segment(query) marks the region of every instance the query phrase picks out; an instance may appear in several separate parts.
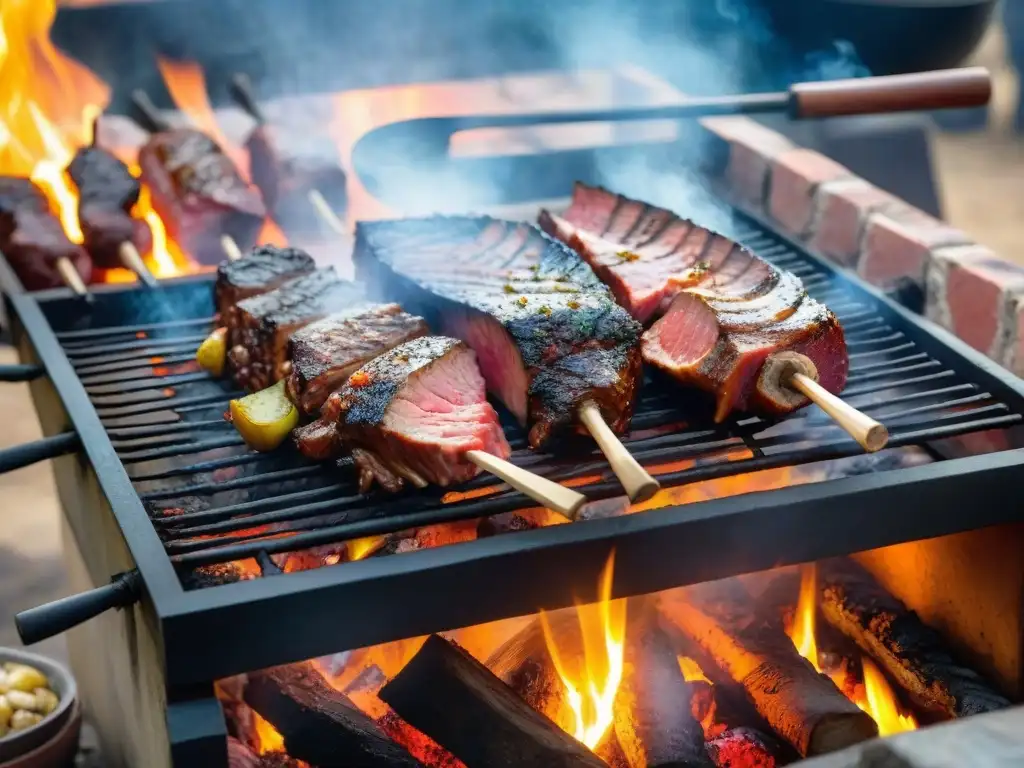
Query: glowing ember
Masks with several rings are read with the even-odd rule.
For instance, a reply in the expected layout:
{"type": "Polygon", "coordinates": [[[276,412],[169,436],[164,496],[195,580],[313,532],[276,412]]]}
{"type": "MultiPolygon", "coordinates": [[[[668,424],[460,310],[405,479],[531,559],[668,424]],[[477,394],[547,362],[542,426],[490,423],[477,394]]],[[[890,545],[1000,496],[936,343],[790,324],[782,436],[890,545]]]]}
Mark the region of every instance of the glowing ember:
{"type": "Polygon", "coordinates": [[[901,713],[898,708],[896,696],[882,672],[869,658],[862,658],[864,682],[864,700],[853,700],[857,705],[874,719],[878,726],[880,737],[917,729],[917,723],[913,716],[901,713]]]}
{"type": "Polygon", "coordinates": [[[817,600],[817,577],[815,564],[808,564],[801,567],[801,579],[799,596],[795,611],[792,628],[790,636],[798,652],[813,665],[816,671],[822,672],[818,662],[818,655],[815,634],[815,623],[817,600]]]}
{"type": "Polygon", "coordinates": [[[349,541],[346,544],[349,560],[354,561],[362,559],[368,556],[382,547],[386,541],[386,536],[371,536],[349,541]]]}
{"type": "Polygon", "coordinates": [[[546,615],[542,611],[540,618],[548,650],[555,668],[566,690],[567,701],[575,716],[574,737],[593,750],[597,746],[614,721],[613,705],[623,674],[623,659],[626,619],[626,600],[611,600],[614,553],[609,559],[601,575],[598,603],[590,605],[577,605],[577,614],[583,638],[584,668],[581,676],[571,675],[560,654],[546,615]]]}
{"type": "Polygon", "coordinates": [[[285,748],[283,738],[270,723],[265,720],[254,710],[251,711],[255,733],[258,739],[258,751],[260,755],[277,752],[283,752],[285,748]]]}
{"type": "Polygon", "coordinates": [[[684,679],[688,682],[711,682],[705,675],[703,671],[697,662],[690,658],[685,656],[680,656],[678,659],[679,666],[684,679]]]}

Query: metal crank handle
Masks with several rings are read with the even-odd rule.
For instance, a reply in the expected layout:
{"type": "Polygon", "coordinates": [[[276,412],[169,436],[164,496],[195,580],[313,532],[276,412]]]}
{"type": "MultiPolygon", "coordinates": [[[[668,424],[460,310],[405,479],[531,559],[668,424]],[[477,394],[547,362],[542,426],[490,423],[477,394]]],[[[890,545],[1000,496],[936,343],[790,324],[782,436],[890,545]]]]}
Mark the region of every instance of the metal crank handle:
{"type": "Polygon", "coordinates": [[[45,460],[54,458],[74,452],[80,448],[80,439],[76,432],[69,431],[28,443],[0,450],[0,474],[15,470],[45,460]]]}
{"type": "Polygon", "coordinates": [[[31,645],[69,630],[113,608],[125,608],[139,601],[142,594],[142,580],[138,571],[134,570],[114,576],[110,583],[85,592],[63,598],[16,614],[15,623],[19,636],[25,645],[31,645]]]}
{"type": "Polygon", "coordinates": [[[13,382],[25,382],[32,381],[42,376],[45,372],[44,366],[33,364],[8,364],[6,365],[0,365],[0,382],[12,383],[13,382]]]}

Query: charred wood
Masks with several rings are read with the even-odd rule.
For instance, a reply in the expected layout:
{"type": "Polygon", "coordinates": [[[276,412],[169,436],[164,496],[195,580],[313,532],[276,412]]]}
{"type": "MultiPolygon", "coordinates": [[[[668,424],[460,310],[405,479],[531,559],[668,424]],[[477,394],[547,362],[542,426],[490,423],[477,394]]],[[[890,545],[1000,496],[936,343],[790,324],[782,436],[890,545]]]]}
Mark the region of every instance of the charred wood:
{"type": "Polygon", "coordinates": [[[751,596],[737,580],[730,580],[679,590],[662,596],[659,606],[663,614],[685,635],[700,646],[731,679],[742,685],[760,715],[803,756],[830,752],[877,736],[877,728],[873,720],[845,697],[828,678],[818,674],[797,652],[776,615],[767,617],[756,613],[751,596]]]}
{"type": "Polygon", "coordinates": [[[710,759],[717,768],[775,768],[786,763],[778,756],[778,748],[773,739],[754,729],[740,727],[728,730],[707,743],[706,748],[710,759]]]}
{"type": "Polygon", "coordinates": [[[821,583],[821,610],[826,620],[882,665],[885,671],[907,692],[918,707],[942,717],[957,718],[999,710],[1010,706],[1010,701],[993,689],[980,675],[956,662],[939,633],[926,625],[916,614],[877,583],[863,568],[849,560],[834,560],[823,565],[821,583]]]}
{"type": "Polygon", "coordinates": [[[380,697],[403,719],[432,738],[471,768],[512,767],[557,768],[561,766],[605,766],[604,762],[548,719],[533,709],[488,669],[458,647],[437,635],[432,635],[403,670],[381,690],[380,697]]]}
{"type": "Polygon", "coordinates": [[[228,754],[228,768],[301,768],[302,764],[286,754],[277,752],[259,755],[252,751],[239,740],[229,736],[227,740],[228,754]]]}
{"type": "Polygon", "coordinates": [[[293,757],[323,768],[387,768],[420,765],[412,756],[386,736],[374,721],[357,709],[345,695],[331,686],[310,661],[249,673],[244,701],[277,730],[283,738],[286,751],[293,757]]]}

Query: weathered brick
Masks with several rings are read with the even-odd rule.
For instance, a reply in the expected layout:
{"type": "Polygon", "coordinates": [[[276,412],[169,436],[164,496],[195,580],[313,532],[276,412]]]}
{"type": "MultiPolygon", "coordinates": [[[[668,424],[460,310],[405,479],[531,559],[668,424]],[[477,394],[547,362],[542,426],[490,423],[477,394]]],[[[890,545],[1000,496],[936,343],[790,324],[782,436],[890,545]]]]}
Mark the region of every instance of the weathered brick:
{"type": "Polygon", "coordinates": [[[795,149],[795,145],[779,133],[765,127],[746,117],[717,117],[702,119],[701,124],[714,135],[727,142],[729,146],[729,155],[725,175],[731,194],[737,201],[751,206],[756,210],[763,210],[770,181],[772,163],[783,153],[795,149]]]}
{"type": "Polygon", "coordinates": [[[937,248],[971,244],[970,238],[962,232],[909,205],[900,203],[869,214],[862,240],[857,266],[857,272],[875,286],[889,287],[902,277],[908,277],[920,284],[924,283],[925,272],[932,254],[937,248]]]}
{"type": "Polygon", "coordinates": [[[997,360],[1002,358],[1016,321],[1015,306],[1024,294],[1024,268],[1001,259],[989,249],[976,245],[937,249],[932,253],[927,272],[927,290],[926,315],[979,351],[997,360]]]}
{"type": "Polygon", "coordinates": [[[1010,315],[1003,349],[997,361],[1018,376],[1024,377],[1024,297],[1017,295],[1011,299],[1010,315]]]}
{"type": "Polygon", "coordinates": [[[844,266],[856,268],[866,222],[870,214],[899,202],[896,197],[860,178],[853,178],[822,183],[815,194],[815,212],[807,242],[811,249],[844,266]]]}
{"type": "Polygon", "coordinates": [[[816,151],[802,148],[785,151],[775,159],[771,171],[767,210],[774,220],[788,233],[800,237],[808,236],[815,217],[815,195],[820,186],[826,183],[852,178],[852,173],[845,167],[816,151]]]}

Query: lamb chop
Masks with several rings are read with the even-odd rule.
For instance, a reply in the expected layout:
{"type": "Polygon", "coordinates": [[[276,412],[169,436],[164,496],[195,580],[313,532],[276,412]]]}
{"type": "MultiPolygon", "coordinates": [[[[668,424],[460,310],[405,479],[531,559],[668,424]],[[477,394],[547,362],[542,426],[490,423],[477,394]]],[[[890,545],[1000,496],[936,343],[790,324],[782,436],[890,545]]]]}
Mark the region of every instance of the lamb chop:
{"type": "Polygon", "coordinates": [[[336,145],[329,135],[313,126],[299,132],[268,121],[259,106],[250,82],[243,74],[232,78],[231,91],[234,98],[257,123],[245,144],[250,160],[250,171],[253,181],[260,190],[265,204],[275,221],[288,233],[294,235],[317,233],[323,229],[325,217],[323,208],[330,212],[326,219],[336,226],[338,212],[343,212],[347,204],[346,179],[336,145]]]}
{"type": "Polygon", "coordinates": [[[172,128],[143,93],[135,92],[133,101],[147,128],[154,133],[139,152],[141,179],[150,189],[154,210],[159,214],[171,236],[198,261],[209,264],[219,263],[224,257],[224,237],[243,251],[253,246],[266,218],[266,209],[258,191],[246,182],[231,159],[213,139],[195,128],[172,128]]]}
{"type": "Polygon", "coordinates": [[[30,179],[15,177],[0,177],[0,250],[26,289],[32,291],[60,287],[66,282],[73,283],[77,280],[77,292],[85,292],[84,283],[90,279],[93,264],[84,248],[69,241],[59,219],[52,211],[46,195],[30,179]]]}
{"type": "MultiPolygon", "coordinates": [[[[788,413],[814,400],[824,408],[844,410],[845,416],[866,418],[834,397],[845,387],[849,364],[843,329],[830,309],[808,296],[799,278],[768,263],[737,243],[667,211],[597,188],[577,183],[570,208],[561,216],[545,211],[539,217],[543,228],[578,251],[612,289],[620,303],[639,321],[662,315],[643,335],[643,359],[683,383],[711,393],[716,400],[715,419],[720,422],[737,410],[775,416],[788,413]]],[[[875,438],[854,434],[862,442],[876,442],[885,429],[869,419],[875,438]]]]}
{"type": "Polygon", "coordinates": [[[637,396],[640,373],[639,336],[642,328],[617,306],[610,292],[576,254],[529,225],[480,217],[436,217],[358,223],[354,259],[360,274],[383,289],[394,291],[398,300],[445,333],[461,339],[476,351],[488,389],[505,404],[521,423],[530,425],[529,443],[538,449],[559,433],[590,431],[597,439],[633,498],[653,494],[658,485],[624,450],[613,434],[627,431],[637,396]]]}
{"type": "Polygon", "coordinates": [[[132,208],[138,203],[142,185],[118,158],[104,149],[93,145],[78,149],[66,171],[79,192],[78,215],[85,246],[96,265],[108,269],[124,266],[136,272],[145,284],[152,286],[157,283],[138,255],[149,251],[152,245],[151,231],[147,223],[131,215],[132,208]]]}

